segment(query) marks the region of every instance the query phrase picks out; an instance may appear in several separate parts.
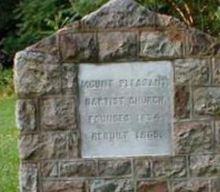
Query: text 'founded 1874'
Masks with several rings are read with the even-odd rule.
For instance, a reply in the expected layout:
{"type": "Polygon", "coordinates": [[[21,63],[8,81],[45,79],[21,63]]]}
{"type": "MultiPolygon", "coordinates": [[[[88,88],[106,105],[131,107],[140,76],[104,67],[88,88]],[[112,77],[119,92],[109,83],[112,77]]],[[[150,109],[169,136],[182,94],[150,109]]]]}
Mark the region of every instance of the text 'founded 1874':
{"type": "Polygon", "coordinates": [[[132,156],[155,155],[167,155],[171,154],[172,130],[173,122],[173,69],[171,63],[167,61],[165,62],[145,62],[123,63],[115,63],[102,65],[84,64],[80,64],[79,75],[79,85],[80,105],[79,109],[80,113],[80,121],[82,145],[82,157],[88,158],[103,157],[117,157],[132,156]]]}

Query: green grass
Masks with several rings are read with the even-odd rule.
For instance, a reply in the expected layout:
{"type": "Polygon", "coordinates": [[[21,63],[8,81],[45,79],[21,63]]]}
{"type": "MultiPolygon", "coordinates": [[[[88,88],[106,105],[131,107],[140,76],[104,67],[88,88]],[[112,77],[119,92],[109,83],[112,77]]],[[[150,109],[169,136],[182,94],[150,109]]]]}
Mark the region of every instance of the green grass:
{"type": "Polygon", "coordinates": [[[18,139],[18,131],[15,125],[15,98],[13,97],[4,97],[2,100],[0,97],[0,192],[17,192],[18,190],[18,168],[19,164],[18,149],[17,145],[18,139]]]}

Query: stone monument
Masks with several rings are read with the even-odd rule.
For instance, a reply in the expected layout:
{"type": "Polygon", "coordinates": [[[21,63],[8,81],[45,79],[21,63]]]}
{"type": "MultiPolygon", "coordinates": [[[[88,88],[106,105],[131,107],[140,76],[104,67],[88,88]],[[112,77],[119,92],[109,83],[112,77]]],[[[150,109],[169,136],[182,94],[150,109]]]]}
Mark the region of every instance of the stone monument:
{"type": "Polygon", "coordinates": [[[133,0],[110,0],[107,4],[76,22],[61,29],[53,35],[24,50],[17,53],[15,58],[14,77],[15,88],[18,97],[17,106],[17,123],[20,130],[20,140],[19,144],[21,164],[20,169],[20,192],[220,192],[220,186],[220,74],[220,50],[215,38],[196,29],[190,28],[175,18],[150,11],[133,0]]]}

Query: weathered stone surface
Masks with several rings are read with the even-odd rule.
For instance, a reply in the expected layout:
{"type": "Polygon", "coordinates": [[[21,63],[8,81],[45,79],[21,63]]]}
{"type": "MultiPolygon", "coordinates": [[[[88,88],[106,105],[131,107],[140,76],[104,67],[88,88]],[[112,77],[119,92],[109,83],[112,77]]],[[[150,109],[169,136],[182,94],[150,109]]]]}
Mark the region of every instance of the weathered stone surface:
{"type": "Polygon", "coordinates": [[[140,44],[141,48],[140,52],[140,56],[145,57],[155,58],[168,57],[181,57],[183,53],[183,49],[182,49],[184,41],[184,36],[182,37],[180,32],[177,31],[176,33],[172,32],[173,33],[164,33],[160,31],[151,31],[147,32],[142,32],[140,38],[140,44]]]}
{"type": "Polygon", "coordinates": [[[80,180],[76,181],[78,180],[70,181],[61,180],[59,181],[43,181],[43,192],[86,192],[86,185],[84,181],[80,180]]]}
{"type": "Polygon", "coordinates": [[[211,192],[219,192],[220,190],[220,180],[218,177],[217,179],[213,179],[211,182],[211,192]]]}
{"type": "Polygon", "coordinates": [[[181,86],[175,86],[175,118],[178,119],[184,119],[189,118],[190,114],[190,96],[189,87],[187,86],[183,86],[179,85],[181,86]]]}
{"type": "Polygon", "coordinates": [[[131,175],[131,161],[130,159],[127,159],[123,160],[100,160],[99,163],[99,176],[124,176],[131,175]]]}
{"type": "Polygon", "coordinates": [[[175,60],[174,64],[175,72],[175,83],[180,84],[185,84],[190,82],[192,84],[196,85],[200,85],[209,84],[210,68],[210,60],[208,59],[203,59],[191,58],[189,59],[183,59],[175,60]]]}
{"type": "Polygon", "coordinates": [[[132,182],[129,180],[122,180],[119,179],[115,180],[95,180],[92,182],[91,183],[90,188],[90,192],[133,192],[134,190],[134,188],[132,182]]]}
{"type": "Polygon", "coordinates": [[[217,58],[213,59],[213,84],[218,85],[220,85],[220,58],[217,58]]]}
{"type": "Polygon", "coordinates": [[[31,46],[26,48],[27,51],[40,52],[53,55],[55,57],[60,60],[59,55],[58,41],[58,37],[57,34],[54,34],[50,36],[43,39],[35,44],[31,46]]]}
{"type": "Polygon", "coordinates": [[[73,33],[71,30],[67,31],[69,30],[60,32],[60,48],[63,62],[70,62],[97,61],[98,57],[98,47],[97,43],[96,34],[90,33],[73,33]]]}
{"type": "Polygon", "coordinates": [[[137,192],[169,192],[168,186],[167,182],[163,181],[154,181],[156,182],[150,181],[140,181],[142,182],[138,182],[137,192]]]}
{"type": "Polygon", "coordinates": [[[173,183],[173,192],[209,192],[209,181],[203,180],[199,180],[193,179],[195,180],[191,179],[193,180],[179,181],[173,183]]]}
{"type": "Polygon", "coordinates": [[[89,177],[96,176],[96,168],[97,170],[96,162],[91,160],[80,160],[78,161],[70,161],[60,162],[60,176],[63,177],[89,177]]]}
{"type": "Polygon", "coordinates": [[[188,45],[187,43],[186,51],[186,55],[193,55],[191,56],[200,55],[210,55],[214,54],[214,50],[215,52],[213,45],[216,39],[207,34],[203,32],[193,28],[190,28],[187,32],[187,36],[186,34],[188,45]]]}
{"type": "Polygon", "coordinates": [[[210,116],[219,117],[220,115],[220,89],[217,87],[203,87],[199,88],[196,88],[194,91],[194,110],[195,116],[210,116]]]}
{"type": "Polygon", "coordinates": [[[51,56],[46,54],[22,51],[17,53],[15,59],[15,66],[14,81],[16,93],[21,96],[29,96],[34,95],[38,96],[40,95],[51,94],[60,92],[61,88],[61,78],[60,67],[56,58],[54,58],[51,56]]]}
{"type": "Polygon", "coordinates": [[[35,100],[19,100],[17,101],[16,112],[16,120],[18,128],[23,132],[35,131],[37,128],[37,101],[35,100]]]}
{"type": "Polygon", "coordinates": [[[99,57],[100,61],[111,61],[121,59],[129,59],[133,60],[136,58],[137,54],[137,33],[133,32],[111,32],[107,33],[103,32],[104,33],[99,33],[98,38],[99,36],[99,49],[100,49],[99,53],[99,57]]]}
{"type": "Polygon", "coordinates": [[[58,163],[57,161],[42,161],[40,164],[41,176],[46,177],[57,177],[59,176],[58,163]]]}
{"type": "Polygon", "coordinates": [[[75,64],[74,64],[64,63],[66,64],[62,64],[62,90],[64,94],[76,95],[77,93],[77,82],[78,66],[75,64]]]}
{"type": "Polygon", "coordinates": [[[162,158],[153,158],[152,161],[152,176],[155,178],[164,178],[164,179],[168,178],[172,178],[176,179],[177,178],[181,178],[186,177],[187,171],[186,165],[187,166],[185,157],[174,157],[172,158],[168,157],[164,158],[160,157],[162,158]]]}
{"type": "Polygon", "coordinates": [[[215,144],[214,148],[215,146],[215,152],[219,154],[220,152],[220,121],[218,120],[216,120],[214,124],[215,124],[215,139],[214,146],[215,144]]]}
{"type": "Polygon", "coordinates": [[[46,98],[41,101],[41,129],[44,130],[57,130],[61,129],[65,130],[74,129],[77,127],[76,122],[76,103],[75,98],[71,97],[66,97],[64,96],[62,97],[46,98]]]}
{"type": "Polygon", "coordinates": [[[220,176],[220,156],[218,155],[205,155],[201,156],[191,156],[190,159],[190,168],[191,176],[194,177],[207,177],[220,176]]]}
{"type": "Polygon", "coordinates": [[[208,153],[212,152],[213,146],[212,147],[213,141],[213,132],[210,123],[206,122],[184,122],[182,123],[177,123],[176,122],[174,131],[175,153],[178,154],[200,153],[201,154],[208,153]]]}
{"type": "Polygon", "coordinates": [[[134,161],[134,167],[135,175],[141,178],[148,178],[152,177],[152,172],[151,174],[152,168],[152,162],[150,158],[145,158],[143,159],[138,159],[134,161]]]}
{"type": "Polygon", "coordinates": [[[155,14],[139,4],[132,0],[111,0],[106,4],[96,11],[86,16],[82,19],[82,21],[86,27],[91,28],[100,28],[104,29],[108,28],[127,27],[136,27],[151,26],[155,25],[155,14]]]}
{"type": "Polygon", "coordinates": [[[20,168],[20,192],[38,192],[38,173],[37,166],[34,164],[22,164],[20,168]]]}
{"type": "Polygon", "coordinates": [[[25,135],[21,136],[20,143],[20,153],[21,159],[27,160],[28,159],[32,160],[49,159],[59,159],[68,158],[70,153],[72,158],[73,157],[78,157],[78,140],[76,134],[77,133],[71,132],[72,133],[66,132],[59,133],[55,132],[47,132],[40,136],[35,134],[36,135],[25,135]]]}

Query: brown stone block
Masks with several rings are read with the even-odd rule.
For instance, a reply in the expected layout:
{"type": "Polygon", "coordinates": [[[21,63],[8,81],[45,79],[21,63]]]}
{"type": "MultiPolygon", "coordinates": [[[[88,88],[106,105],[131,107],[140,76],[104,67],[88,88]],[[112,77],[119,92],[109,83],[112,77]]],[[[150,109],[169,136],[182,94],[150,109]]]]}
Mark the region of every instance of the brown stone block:
{"type": "Polygon", "coordinates": [[[108,61],[121,60],[119,59],[125,60],[129,60],[127,59],[133,60],[136,58],[137,52],[137,33],[133,32],[104,32],[98,34],[99,42],[99,55],[100,61],[108,61]]]}
{"type": "Polygon", "coordinates": [[[60,176],[63,177],[89,177],[96,176],[96,172],[97,166],[95,161],[89,160],[78,160],[76,161],[68,161],[60,162],[60,176]]]}
{"type": "Polygon", "coordinates": [[[76,64],[72,64],[66,63],[64,64],[62,64],[62,92],[65,94],[73,95],[77,95],[77,85],[78,81],[77,77],[78,73],[78,66],[76,64]]]}
{"type": "Polygon", "coordinates": [[[209,192],[209,182],[208,180],[204,180],[190,179],[192,180],[179,181],[173,182],[173,187],[172,185],[173,191],[174,192],[209,192]]]}
{"type": "Polygon", "coordinates": [[[41,176],[46,177],[58,177],[59,175],[58,165],[58,161],[42,161],[40,164],[41,176]]]}
{"type": "Polygon", "coordinates": [[[180,86],[175,86],[175,118],[178,119],[188,119],[190,116],[190,97],[189,88],[186,86],[182,86],[178,85],[180,86]]]}
{"type": "Polygon", "coordinates": [[[139,183],[138,181],[137,192],[169,192],[169,190],[167,182],[163,181],[140,181],[139,183]]]}
{"type": "Polygon", "coordinates": [[[136,176],[140,178],[148,178],[152,177],[152,162],[151,158],[143,158],[139,159],[136,159],[134,162],[134,171],[136,176]]]}
{"type": "Polygon", "coordinates": [[[71,181],[60,180],[58,181],[43,181],[43,192],[86,192],[86,183],[84,181],[80,180],[76,181],[78,180],[71,181]]]}
{"type": "Polygon", "coordinates": [[[126,159],[122,160],[100,160],[99,163],[99,176],[126,176],[131,175],[131,160],[129,159],[126,159]]]}
{"type": "Polygon", "coordinates": [[[53,98],[47,98],[42,100],[41,103],[41,120],[40,127],[41,125],[41,130],[66,130],[73,129],[77,128],[76,121],[76,103],[75,98],[71,97],[55,97],[53,98]]]}
{"type": "Polygon", "coordinates": [[[98,57],[98,47],[97,43],[96,34],[94,33],[75,33],[70,30],[66,30],[68,31],[61,31],[59,35],[60,37],[60,47],[62,59],[63,62],[82,62],[97,61],[98,57]]]}
{"type": "Polygon", "coordinates": [[[185,122],[181,123],[177,123],[176,122],[174,131],[175,153],[178,154],[186,154],[193,153],[200,154],[209,153],[213,151],[213,132],[210,123],[206,122],[185,122]]]}
{"type": "Polygon", "coordinates": [[[192,177],[209,177],[220,176],[220,155],[205,155],[201,156],[191,156],[190,159],[190,172],[192,177]]]}

